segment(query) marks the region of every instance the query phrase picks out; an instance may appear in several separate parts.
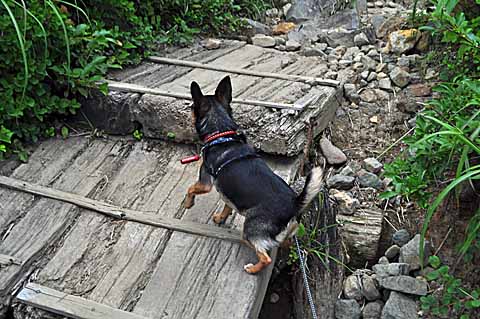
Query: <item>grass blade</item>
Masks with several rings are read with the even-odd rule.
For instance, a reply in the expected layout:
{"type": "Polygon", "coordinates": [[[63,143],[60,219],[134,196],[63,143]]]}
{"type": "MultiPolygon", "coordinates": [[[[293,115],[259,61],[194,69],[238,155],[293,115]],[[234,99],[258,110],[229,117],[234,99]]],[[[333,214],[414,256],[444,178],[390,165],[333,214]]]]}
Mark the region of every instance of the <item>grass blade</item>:
{"type": "MultiPolygon", "coordinates": [[[[53,4],[51,0],[47,0],[49,1],[46,1],[47,5],[51,8],[58,19],[61,25],[63,30],[67,56],[67,68],[69,72],[71,68],[71,54],[70,47],[69,38],[66,26],[60,13],[57,7],[53,4]]],[[[66,77],[69,77],[68,73],[66,77]]]]}

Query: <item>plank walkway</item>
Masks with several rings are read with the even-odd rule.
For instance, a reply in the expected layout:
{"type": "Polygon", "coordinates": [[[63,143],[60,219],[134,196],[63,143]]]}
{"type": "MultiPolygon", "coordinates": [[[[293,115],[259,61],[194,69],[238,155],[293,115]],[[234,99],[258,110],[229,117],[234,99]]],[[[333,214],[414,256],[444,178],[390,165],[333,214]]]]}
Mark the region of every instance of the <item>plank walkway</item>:
{"type": "MultiPolygon", "coordinates": [[[[183,209],[182,202],[186,189],[197,178],[198,164],[180,165],[179,159],[191,153],[193,147],[163,142],[138,142],[117,138],[91,140],[80,138],[52,139],[41,143],[28,162],[19,166],[9,177],[0,177],[0,202],[3,206],[0,218],[0,304],[5,308],[11,297],[18,289],[18,284],[27,280],[33,284],[70,296],[148,318],[255,318],[258,314],[270,274],[271,268],[256,277],[243,272],[243,265],[255,259],[253,251],[236,242],[243,216],[234,215],[222,229],[212,224],[210,216],[222,206],[218,193],[199,197],[195,206],[189,210],[183,209]],[[223,233],[230,237],[228,241],[199,235],[203,230],[171,231],[164,224],[156,225],[154,221],[174,219],[183,225],[202,225],[203,229],[218,230],[217,237],[224,238],[223,233]],[[124,212],[125,214],[106,216],[98,212],[105,211],[124,212]],[[126,220],[133,211],[137,211],[137,220],[126,220]]],[[[292,180],[298,167],[296,159],[278,159],[268,161],[276,172],[288,181],[292,180]]],[[[36,318],[31,308],[15,307],[17,318],[36,318]]],[[[38,308],[45,309],[41,301],[27,301],[25,292],[28,287],[21,290],[17,303],[38,303],[38,308]]],[[[65,315],[60,304],[58,309],[48,308],[49,312],[65,315]]],[[[84,318],[118,318],[113,312],[111,317],[96,316],[84,318]]]]}

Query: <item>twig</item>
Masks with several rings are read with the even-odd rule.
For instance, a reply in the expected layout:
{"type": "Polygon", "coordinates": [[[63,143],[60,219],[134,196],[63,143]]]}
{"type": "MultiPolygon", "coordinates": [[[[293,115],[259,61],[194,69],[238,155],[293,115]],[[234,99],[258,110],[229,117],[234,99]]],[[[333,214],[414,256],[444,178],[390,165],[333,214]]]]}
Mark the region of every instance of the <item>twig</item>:
{"type": "Polygon", "coordinates": [[[397,144],[401,141],[415,129],[415,127],[413,127],[409,130],[393,143],[388,147],[379,155],[375,158],[378,159],[379,159],[384,155],[397,144]]]}

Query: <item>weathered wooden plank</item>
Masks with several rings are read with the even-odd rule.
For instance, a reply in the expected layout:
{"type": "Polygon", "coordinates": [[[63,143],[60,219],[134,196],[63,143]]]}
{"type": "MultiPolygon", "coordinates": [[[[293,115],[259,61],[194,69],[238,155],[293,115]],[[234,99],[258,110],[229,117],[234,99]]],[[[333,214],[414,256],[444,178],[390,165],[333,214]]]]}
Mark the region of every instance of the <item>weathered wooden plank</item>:
{"type": "MultiPolygon", "coordinates": [[[[253,250],[245,246],[209,238],[196,238],[190,235],[176,232],[172,236],[137,304],[132,312],[152,318],[161,318],[164,313],[170,318],[256,318],[258,314],[272,270],[273,264],[256,276],[249,275],[243,269],[243,265],[256,260],[253,250]]],[[[181,219],[202,222],[209,221],[212,213],[222,208],[222,204],[215,195],[213,198],[209,195],[197,197],[195,206],[181,219]]],[[[288,181],[292,180],[298,167],[295,161],[285,159],[284,161],[268,161],[275,171],[288,181]]],[[[226,227],[241,228],[243,223],[243,217],[237,214],[228,220],[226,227]]]]}
{"type": "Polygon", "coordinates": [[[327,86],[338,87],[340,83],[339,81],[328,79],[323,79],[315,77],[276,73],[268,72],[258,72],[252,70],[217,66],[213,65],[209,65],[202,63],[192,61],[154,56],[150,56],[148,60],[158,63],[175,65],[180,66],[195,68],[224,72],[238,74],[253,76],[265,78],[271,78],[283,80],[300,82],[312,84],[317,85],[323,85],[327,86]]]}
{"type": "MultiPolygon", "coordinates": [[[[41,258],[42,254],[51,246],[55,246],[57,241],[75,220],[78,213],[78,208],[70,204],[52,201],[41,197],[33,203],[15,224],[0,244],[0,252],[23,261],[20,266],[0,268],[0,304],[4,305],[4,298],[8,298],[10,291],[17,282],[27,272],[34,261],[41,258]]],[[[112,152],[123,153],[128,152],[128,148],[122,143],[110,143],[100,140],[94,140],[89,146],[90,152],[82,152],[69,163],[68,168],[63,173],[58,175],[52,185],[67,191],[74,191],[81,195],[85,195],[93,191],[105,177],[109,170],[123,160],[123,156],[112,156],[112,152]]],[[[76,138],[77,143],[84,139],[76,138]]]]}
{"type": "MultiPolygon", "coordinates": [[[[146,94],[151,94],[160,96],[177,98],[187,100],[192,100],[191,95],[183,93],[167,91],[156,89],[149,88],[133,84],[125,83],[121,82],[107,81],[109,89],[122,92],[139,93],[146,94]]],[[[290,104],[274,102],[263,101],[233,98],[231,103],[256,106],[269,107],[267,108],[286,109],[300,111],[309,104],[310,100],[306,102],[299,104],[290,104]]]]}
{"type": "Polygon", "coordinates": [[[75,205],[79,207],[100,213],[110,217],[122,220],[138,222],[142,224],[174,230],[196,235],[205,236],[229,241],[240,242],[240,236],[239,232],[231,230],[179,219],[165,217],[143,212],[136,211],[116,206],[82,196],[18,180],[4,176],[0,176],[0,185],[16,190],[21,191],[75,205]]]}
{"type": "Polygon", "coordinates": [[[50,288],[33,283],[29,283],[24,287],[16,297],[16,301],[22,303],[73,319],[146,319],[146,318],[135,314],[110,307],[103,304],[72,295],[67,294],[50,288]]]}

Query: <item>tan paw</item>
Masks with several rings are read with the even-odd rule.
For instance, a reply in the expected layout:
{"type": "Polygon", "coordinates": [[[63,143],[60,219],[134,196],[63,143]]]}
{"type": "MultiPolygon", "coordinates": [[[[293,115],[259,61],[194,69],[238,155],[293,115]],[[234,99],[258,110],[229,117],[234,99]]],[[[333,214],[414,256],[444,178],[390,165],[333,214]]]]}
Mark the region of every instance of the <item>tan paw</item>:
{"type": "Polygon", "coordinates": [[[195,198],[194,197],[190,197],[187,195],[184,201],[184,207],[187,209],[189,209],[194,206],[195,202],[195,198]]]}
{"type": "Polygon", "coordinates": [[[255,274],[256,273],[254,265],[251,263],[244,265],[244,269],[247,273],[251,274],[255,274]]]}
{"type": "Polygon", "coordinates": [[[218,224],[223,224],[227,218],[227,217],[222,216],[222,214],[220,213],[216,213],[212,215],[212,218],[215,224],[220,225],[218,224]]]}

